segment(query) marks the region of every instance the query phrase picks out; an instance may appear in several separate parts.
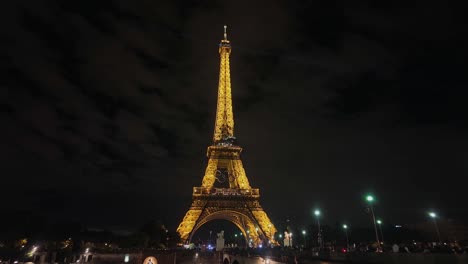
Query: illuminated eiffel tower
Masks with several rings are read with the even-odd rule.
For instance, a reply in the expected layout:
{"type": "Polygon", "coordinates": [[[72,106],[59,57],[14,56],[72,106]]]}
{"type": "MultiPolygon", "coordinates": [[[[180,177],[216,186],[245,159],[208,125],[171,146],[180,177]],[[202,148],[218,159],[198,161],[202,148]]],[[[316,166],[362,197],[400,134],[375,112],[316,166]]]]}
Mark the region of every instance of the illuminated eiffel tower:
{"type": "Polygon", "coordinates": [[[222,219],[230,221],[240,229],[248,244],[255,246],[265,243],[275,243],[274,236],[276,229],[259,203],[259,189],[251,188],[240,158],[242,148],[236,144],[236,140],[234,136],[234,122],[232,105],[229,58],[231,51],[231,46],[226,33],[226,26],[224,26],[224,38],[219,45],[220,67],[217,108],[213,140],[213,144],[207,148],[208,163],[201,187],[194,187],[191,207],[185,215],[177,230],[183,243],[190,242],[194,233],[204,224],[213,220],[222,219]],[[223,177],[229,184],[228,188],[214,188],[215,181],[223,181],[223,177]]]}

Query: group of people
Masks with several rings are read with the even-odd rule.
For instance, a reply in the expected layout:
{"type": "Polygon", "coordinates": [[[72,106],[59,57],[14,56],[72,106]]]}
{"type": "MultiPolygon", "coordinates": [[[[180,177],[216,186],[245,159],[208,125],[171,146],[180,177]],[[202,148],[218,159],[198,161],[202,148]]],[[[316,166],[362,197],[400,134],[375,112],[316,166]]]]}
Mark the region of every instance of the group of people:
{"type": "MultiPolygon", "coordinates": [[[[386,244],[382,244],[379,248],[376,243],[364,243],[354,244],[346,251],[353,252],[376,252],[399,253],[422,253],[426,254],[435,253],[463,254],[468,254],[468,244],[465,245],[457,242],[447,243],[425,242],[418,242],[414,241],[412,242],[402,243],[386,244]]],[[[336,251],[333,248],[332,251],[336,251]]]]}

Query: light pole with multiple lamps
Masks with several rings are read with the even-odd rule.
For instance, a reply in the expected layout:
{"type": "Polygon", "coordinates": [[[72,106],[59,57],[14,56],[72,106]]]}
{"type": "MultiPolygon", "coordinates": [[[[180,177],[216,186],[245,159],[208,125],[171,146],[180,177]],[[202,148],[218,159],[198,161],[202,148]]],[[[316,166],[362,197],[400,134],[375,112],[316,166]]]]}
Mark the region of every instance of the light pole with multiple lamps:
{"type": "Polygon", "coordinates": [[[319,248],[322,248],[322,236],[321,231],[320,222],[319,218],[321,214],[320,210],[316,209],[314,212],[315,217],[316,215],[318,229],[317,240],[318,240],[319,248]]]}
{"type": "Polygon", "coordinates": [[[343,224],[343,228],[345,232],[346,238],[347,247],[347,251],[349,251],[349,245],[348,230],[348,226],[345,224],[343,224]]]}
{"type": "Polygon", "coordinates": [[[371,195],[367,195],[366,197],[366,201],[368,202],[372,218],[374,226],[375,233],[377,245],[377,250],[380,251],[381,247],[378,234],[376,221],[374,213],[373,206],[374,197],[371,195]]]}
{"type": "Polygon", "coordinates": [[[437,234],[439,242],[440,243],[442,243],[441,240],[440,234],[436,219],[437,218],[437,214],[434,212],[429,212],[428,214],[433,220],[437,234]]]}

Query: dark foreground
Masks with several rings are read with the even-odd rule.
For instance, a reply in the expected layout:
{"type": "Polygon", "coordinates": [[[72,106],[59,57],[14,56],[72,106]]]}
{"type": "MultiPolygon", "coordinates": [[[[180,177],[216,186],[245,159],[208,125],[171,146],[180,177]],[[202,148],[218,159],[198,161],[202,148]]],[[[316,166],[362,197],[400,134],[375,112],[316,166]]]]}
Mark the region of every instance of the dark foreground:
{"type": "Polygon", "coordinates": [[[94,252],[86,252],[82,254],[73,256],[62,261],[56,261],[53,255],[47,254],[39,254],[29,261],[9,259],[11,260],[0,260],[0,264],[187,264],[191,263],[196,264],[265,264],[288,263],[320,264],[337,263],[376,264],[394,264],[398,263],[405,264],[457,264],[468,263],[468,254],[433,254],[411,253],[334,253],[329,255],[315,256],[309,252],[305,251],[281,251],[279,255],[278,252],[267,250],[259,252],[249,252],[245,254],[231,251],[217,252],[213,252],[189,250],[146,250],[137,252],[102,253],[94,252]]]}

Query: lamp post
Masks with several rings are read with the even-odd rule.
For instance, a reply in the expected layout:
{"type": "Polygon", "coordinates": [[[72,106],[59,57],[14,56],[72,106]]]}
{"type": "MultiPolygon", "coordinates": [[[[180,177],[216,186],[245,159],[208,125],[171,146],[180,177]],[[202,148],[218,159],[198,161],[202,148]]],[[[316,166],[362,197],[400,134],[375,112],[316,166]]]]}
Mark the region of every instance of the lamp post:
{"type": "Polygon", "coordinates": [[[381,243],[384,244],[384,238],[382,230],[382,226],[381,228],[383,222],[379,219],[375,222],[377,222],[380,232],[381,238],[381,243]]]}
{"type": "Polygon", "coordinates": [[[376,221],[373,209],[373,205],[374,197],[371,195],[367,195],[366,198],[367,202],[368,202],[371,213],[372,219],[373,221],[376,238],[377,246],[378,244],[377,249],[380,250],[380,242],[379,240],[377,228],[376,221]]]}
{"type": "Polygon", "coordinates": [[[306,246],[306,231],[304,230],[302,230],[302,232],[304,240],[304,249],[306,246]]]}
{"type": "Polygon", "coordinates": [[[428,214],[433,220],[437,234],[439,242],[440,243],[442,243],[441,240],[440,234],[436,219],[437,218],[437,214],[434,212],[429,212],[428,214]]]}
{"type": "Polygon", "coordinates": [[[349,242],[348,233],[347,229],[348,231],[348,226],[345,224],[344,223],[343,228],[345,232],[346,238],[347,247],[347,251],[349,251],[349,242]]]}
{"type": "Polygon", "coordinates": [[[292,235],[293,235],[291,231],[289,234],[289,245],[292,249],[292,235]]]}
{"type": "Polygon", "coordinates": [[[319,248],[322,248],[322,238],[320,224],[319,218],[321,214],[320,210],[316,209],[314,212],[315,217],[316,215],[318,229],[317,240],[318,240],[319,248]]]}

